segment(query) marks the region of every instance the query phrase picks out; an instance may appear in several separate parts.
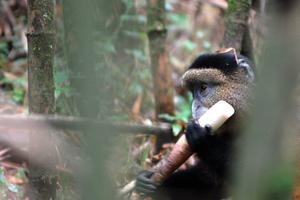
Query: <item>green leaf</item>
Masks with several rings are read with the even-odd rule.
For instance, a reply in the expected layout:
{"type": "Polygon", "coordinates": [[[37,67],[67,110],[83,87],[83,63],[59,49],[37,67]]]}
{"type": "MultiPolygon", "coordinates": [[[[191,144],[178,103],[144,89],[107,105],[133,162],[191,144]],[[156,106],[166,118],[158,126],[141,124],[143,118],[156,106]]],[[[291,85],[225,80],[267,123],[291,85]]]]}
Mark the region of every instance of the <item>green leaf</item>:
{"type": "Polygon", "coordinates": [[[124,21],[129,21],[141,23],[147,23],[147,19],[146,16],[142,15],[133,15],[125,14],[121,16],[121,20],[124,21]]]}
{"type": "Polygon", "coordinates": [[[19,191],[16,185],[10,183],[7,185],[9,190],[14,193],[20,192],[19,191]]]}
{"type": "Polygon", "coordinates": [[[22,179],[25,180],[27,179],[27,177],[25,173],[25,169],[23,168],[18,168],[17,171],[16,175],[17,177],[22,179]]]}
{"type": "Polygon", "coordinates": [[[55,91],[55,98],[58,98],[62,93],[62,89],[60,88],[56,88],[55,91]]]}
{"type": "Polygon", "coordinates": [[[205,32],[203,31],[198,31],[197,30],[196,35],[198,38],[203,38],[205,36],[205,32]]]}
{"type": "Polygon", "coordinates": [[[176,136],[180,133],[182,129],[181,125],[180,125],[176,123],[172,125],[172,127],[173,135],[176,136]]]}
{"type": "Polygon", "coordinates": [[[186,24],[184,23],[188,22],[188,16],[186,14],[170,13],[168,16],[169,20],[174,23],[177,24],[186,24]]]}
{"type": "Polygon", "coordinates": [[[191,110],[190,106],[192,101],[192,94],[190,93],[188,93],[188,98],[184,98],[181,96],[177,96],[176,109],[175,117],[177,120],[181,120],[185,122],[189,122],[188,121],[191,117],[191,110]]]}
{"type": "Polygon", "coordinates": [[[55,74],[55,81],[56,85],[60,85],[66,81],[68,80],[68,73],[67,73],[63,71],[57,71],[55,74]]]}
{"type": "Polygon", "coordinates": [[[133,0],[122,0],[122,1],[127,7],[127,9],[133,8],[134,7],[134,3],[133,0]]]}
{"type": "Polygon", "coordinates": [[[4,171],[2,167],[0,169],[0,184],[3,188],[4,187],[7,185],[6,177],[4,175],[4,171]]]}
{"type": "Polygon", "coordinates": [[[6,42],[0,42],[0,54],[8,55],[9,52],[8,47],[6,42]]]}
{"type": "Polygon", "coordinates": [[[185,40],[182,44],[184,48],[185,48],[190,51],[193,51],[197,46],[198,45],[194,42],[190,40],[185,40]]]}
{"type": "Polygon", "coordinates": [[[209,41],[205,41],[204,40],[203,45],[205,49],[210,49],[212,46],[210,42],[209,41]]]}
{"type": "Polygon", "coordinates": [[[165,9],[168,11],[173,11],[174,9],[171,3],[169,2],[165,2],[165,9]]]}
{"type": "Polygon", "coordinates": [[[145,148],[141,153],[140,156],[140,160],[141,162],[145,161],[148,157],[149,153],[149,148],[145,148]]]}
{"type": "Polygon", "coordinates": [[[115,47],[113,43],[110,41],[108,41],[104,43],[103,46],[104,51],[108,52],[109,53],[116,53],[117,52],[115,47]]]}
{"type": "Polygon", "coordinates": [[[22,103],[24,100],[25,94],[25,90],[22,88],[16,88],[16,86],[13,90],[13,94],[12,97],[14,101],[18,103],[22,103]]]}
{"type": "Polygon", "coordinates": [[[19,77],[14,81],[19,84],[23,84],[27,83],[27,77],[26,76],[23,76],[19,77]]]}
{"type": "Polygon", "coordinates": [[[157,118],[171,122],[174,122],[176,119],[176,117],[169,114],[161,114],[157,116],[159,117],[157,118]]]}
{"type": "Polygon", "coordinates": [[[129,55],[132,55],[137,59],[143,62],[147,61],[147,58],[144,52],[140,50],[137,50],[125,49],[125,53],[129,55]]]}

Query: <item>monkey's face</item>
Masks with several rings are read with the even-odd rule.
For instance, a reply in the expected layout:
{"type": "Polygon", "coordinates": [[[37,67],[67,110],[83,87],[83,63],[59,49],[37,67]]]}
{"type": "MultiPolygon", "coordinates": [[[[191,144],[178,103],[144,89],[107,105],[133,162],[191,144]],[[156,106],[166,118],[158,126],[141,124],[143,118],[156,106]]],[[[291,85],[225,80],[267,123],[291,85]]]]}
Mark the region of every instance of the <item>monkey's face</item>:
{"type": "Polygon", "coordinates": [[[253,81],[248,78],[247,73],[243,68],[239,68],[233,73],[229,75],[218,69],[210,68],[205,68],[201,69],[190,69],[185,73],[183,77],[183,81],[186,87],[191,91],[193,95],[192,108],[192,114],[194,119],[198,119],[213,105],[219,101],[222,100],[226,101],[234,107],[237,115],[247,112],[248,106],[248,102],[251,91],[253,85],[253,81]]]}

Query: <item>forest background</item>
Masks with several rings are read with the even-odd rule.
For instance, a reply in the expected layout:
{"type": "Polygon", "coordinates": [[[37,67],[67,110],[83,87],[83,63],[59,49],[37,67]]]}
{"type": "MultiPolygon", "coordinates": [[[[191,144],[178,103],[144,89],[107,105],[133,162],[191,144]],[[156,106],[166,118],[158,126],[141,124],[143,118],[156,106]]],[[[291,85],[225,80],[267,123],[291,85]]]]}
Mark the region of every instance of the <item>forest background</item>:
{"type": "MultiPolygon", "coordinates": [[[[295,139],[294,106],[289,97],[297,84],[298,65],[299,23],[295,1],[233,0],[148,0],[113,0],[109,1],[51,0],[1,0],[0,5],[0,100],[1,146],[0,179],[1,193],[4,199],[63,199],[92,198],[111,199],[115,190],[119,191],[125,185],[135,178],[140,170],[154,166],[172,147],[177,138],[182,134],[191,114],[190,110],[191,94],[181,86],[180,77],[195,57],[204,52],[211,52],[223,47],[232,47],[252,59],[256,64],[263,80],[257,92],[257,106],[254,113],[256,117],[246,129],[245,144],[241,146],[241,160],[249,164],[237,167],[236,199],[264,199],[273,195],[283,198],[289,196],[295,181],[295,147],[289,141],[295,139]],[[268,174],[263,173],[272,166],[276,166],[268,174]],[[259,180],[263,175],[264,181],[259,180]]],[[[124,198],[136,199],[137,194],[130,192],[124,198]]]]}

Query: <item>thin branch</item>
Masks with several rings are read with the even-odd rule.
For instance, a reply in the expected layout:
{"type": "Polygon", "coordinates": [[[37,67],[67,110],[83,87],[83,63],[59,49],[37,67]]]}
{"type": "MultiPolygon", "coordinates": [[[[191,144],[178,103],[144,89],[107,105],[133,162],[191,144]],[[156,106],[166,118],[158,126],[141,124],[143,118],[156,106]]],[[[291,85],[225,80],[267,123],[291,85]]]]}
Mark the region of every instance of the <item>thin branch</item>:
{"type": "Polygon", "coordinates": [[[110,122],[84,118],[70,117],[65,116],[45,115],[0,115],[0,127],[4,127],[18,129],[27,130],[34,129],[32,130],[43,128],[47,125],[54,129],[84,130],[87,128],[91,128],[99,130],[106,129],[113,131],[111,132],[128,133],[140,133],[152,135],[168,135],[172,134],[172,129],[170,124],[166,123],[161,123],[154,125],[146,125],[130,123],[114,123],[110,122]]]}
{"type": "Polygon", "coordinates": [[[228,5],[227,1],[223,0],[200,0],[200,2],[207,3],[212,5],[225,11],[226,10],[228,9],[228,5]]]}

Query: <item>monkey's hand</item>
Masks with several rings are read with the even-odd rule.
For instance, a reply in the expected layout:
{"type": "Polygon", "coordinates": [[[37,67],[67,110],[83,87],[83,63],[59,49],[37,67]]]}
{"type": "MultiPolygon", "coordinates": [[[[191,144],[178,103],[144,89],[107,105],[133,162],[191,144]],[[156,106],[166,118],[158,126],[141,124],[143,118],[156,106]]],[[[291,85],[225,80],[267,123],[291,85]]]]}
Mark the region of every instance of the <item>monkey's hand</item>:
{"type": "Polygon", "coordinates": [[[155,171],[154,169],[149,169],[151,170],[145,170],[139,173],[136,180],[136,185],[135,189],[138,193],[142,193],[150,196],[157,192],[158,186],[158,185],[154,183],[154,182],[151,178],[155,171]]]}
{"type": "Polygon", "coordinates": [[[212,130],[210,126],[208,125],[204,127],[202,127],[193,120],[188,123],[185,133],[187,141],[189,145],[194,152],[197,152],[197,150],[206,139],[211,136],[212,130]]]}

